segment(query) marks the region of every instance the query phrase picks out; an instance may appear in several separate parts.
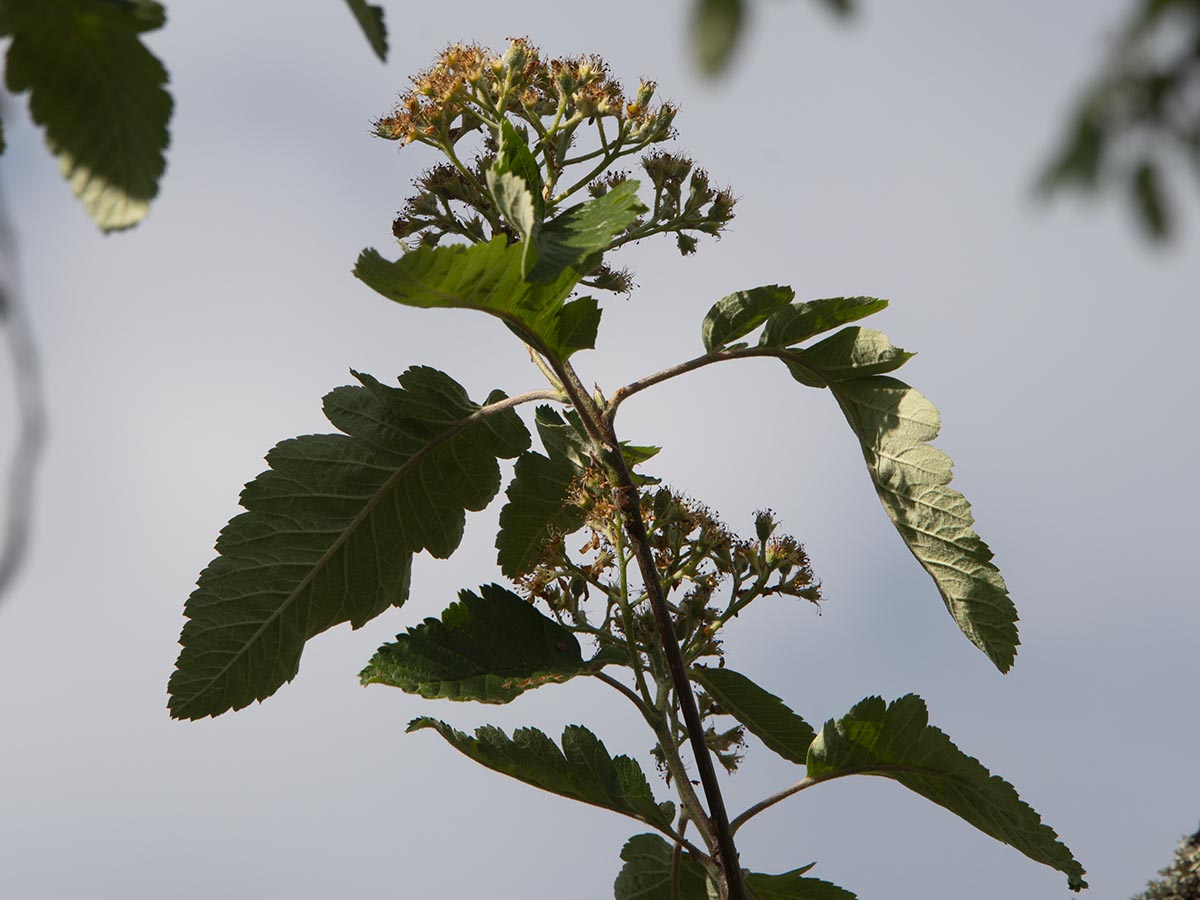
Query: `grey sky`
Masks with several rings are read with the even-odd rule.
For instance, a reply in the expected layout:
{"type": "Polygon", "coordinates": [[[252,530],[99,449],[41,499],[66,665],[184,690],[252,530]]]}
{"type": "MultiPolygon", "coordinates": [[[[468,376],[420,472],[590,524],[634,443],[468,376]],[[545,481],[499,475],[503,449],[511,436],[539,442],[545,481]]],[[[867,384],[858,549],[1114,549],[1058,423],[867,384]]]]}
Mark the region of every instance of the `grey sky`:
{"type": "MultiPolygon", "coordinates": [[[[1013,673],[1003,678],[959,633],[879,508],[854,441],[831,400],[765,363],[714,367],[628,402],[620,418],[625,438],[665,446],[653,468],[745,530],[754,509],[771,505],[808,548],[828,599],[825,609],[763,601],[730,631],[729,660],[819,723],[869,694],[924,696],[934,724],[1016,786],[1086,865],[1094,897],[1128,898],[1168,859],[1176,837],[1200,818],[1195,672],[1200,613],[1194,585],[1196,405],[1193,368],[1200,234],[1191,215],[1174,250],[1148,250],[1117,203],[1035,205],[1028,190],[1124,1],[871,3],[853,27],[839,28],[809,2],[764,3],[733,76],[713,86],[697,80],[682,54],[682,4],[611,1],[594,8],[533,3],[387,4],[393,52],[381,67],[340,3],[174,4],[167,28],[150,41],[170,69],[177,110],[163,191],[148,220],[133,232],[102,239],[70,196],[21,107],[8,111],[2,187],[18,229],[28,305],[45,361],[52,426],[32,558],[0,614],[0,896],[16,898],[331,898],[383,893],[406,897],[608,898],[631,823],[483,771],[428,733],[403,735],[408,719],[430,713],[460,726],[587,723],[610,747],[650,763],[636,716],[596,683],[546,688],[503,708],[437,703],[358,684],[355,675],[380,641],[444,607],[456,590],[499,578],[491,545],[496,508],[470,519],[464,547],[449,562],[421,561],[411,603],[355,632],[342,626],[310,643],[298,679],[265,704],[201,723],[171,723],[164,702],[185,600],[244,484],[276,440],[326,428],[318,400],[355,368],[388,380],[413,363],[443,366],[477,395],[540,386],[522,351],[500,326],[465,313],[404,310],[374,295],[348,274],[362,246],[394,252],[389,223],[430,154],[372,139],[368,124],[447,41],[527,34],[551,54],[599,51],[626,82],[648,75],[680,106],[681,145],[742,198],[732,232],[685,261],[666,240],[630,250],[640,289],[608,302],[597,351],[579,356],[581,371],[608,389],[697,352],[702,314],[723,293],[763,283],[791,283],[802,298],[873,293],[894,303],[874,324],[918,356],[902,374],[942,410],[942,439],[1021,612],[1023,644],[1013,673]]],[[[769,873],[817,860],[815,874],[879,900],[1066,896],[1065,881],[889,781],[865,779],[823,785],[758,818],[740,834],[744,864],[769,873]]],[[[795,779],[790,767],[753,742],[742,773],[728,783],[734,811],[795,779]]]]}

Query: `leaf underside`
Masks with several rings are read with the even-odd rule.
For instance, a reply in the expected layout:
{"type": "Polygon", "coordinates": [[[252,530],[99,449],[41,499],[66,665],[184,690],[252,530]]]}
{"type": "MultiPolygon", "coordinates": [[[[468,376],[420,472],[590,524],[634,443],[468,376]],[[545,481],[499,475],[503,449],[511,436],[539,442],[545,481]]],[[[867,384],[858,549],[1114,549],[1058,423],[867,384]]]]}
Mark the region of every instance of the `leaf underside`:
{"type": "Polygon", "coordinates": [[[809,746],[815,737],[815,731],[807,722],[785,705],[781,699],[762,688],[745,676],[728,668],[698,667],[691,669],[691,678],[702,686],[719,704],[723,711],[734,717],[769,748],[791,762],[801,765],[805,763],[809,746]]]}
{"type": "Polygon", "coordinates": [[[580,673],[585,666],[577,639],[568,629],[536,610],[532,604],[497,584],[483,586],[479,595],[463,590],[458,601],[444,611],[440,619],[429,619],[380,648],[360,677],[363,684],[386,684],[430,699],[470,700],[487,703],[508,703],[527,690],[549,683],[561,683],[580,673]]]}
{"type": "MultiPolygon", "coordinates": [[[[710,900],[707,877],[703,866],[684,853],[681,857],[679,891],[677,895],[671,893],[672,845],[656,834],[641,834],[628,839],[621,852],[621,858],[625,863],[615,881],[614,892],[616,900],[710,900]]],[[[744,881],[750,900],[855,900],[854,894],[823,880],[802,876],[813,866],[807,866],[792,872],[776,875],[744,872],[744,881]]]]}
{"type": "Polygon", "coordinates": [[[952,460],[930,444],[941,428],[937,410],[923,395],[898,379],[881,374],[896,369],[912,355],[895,347],[878,331],[851,325],[808,349],[783,351],[782,357],[796,379],[809,386],[826,386],[833,393],[858,439],[879,498],[908,548],[933,579],[946,606],[963,633],[990,658],[1000,671],[1007,673],[1015,658],[1018,639],[1016,611],[990,550],[973,529],[974,519],[965,496],[947,486],[952,478],[952,460]]]}
{"type": "Polygon", "coordinates": [[[425,550],[442,559],[458,548],[467,510],[482,510],[500,489],[498,458],[512,458],[528,447],[529,435],[512,409],[462,425],[479,408],[452,378],[432,368],[413,367],[400,376],[400,388],[388,387],[366,375],[354,373],[363,386],[338,388],[324,398],[324,413],[343,434],[310,435],[279,443],[266,457],[270,468],[245,487],[240,501],[247,511],[231,520],[217,540],[218,557],[205,569],[185,607],[187,621],[181,636],[182,650],[169,684],[171,715],[193,719],[241,708],[268,696],[295,676],[306,639],[347,620],[355,627],[407,599],[413,553],[425,550]]]}
{"type": "Polygon", "coordinates": [[[659,827],[669,827],[674,813],[673,804],[655,802],[644,773],[635,761],[625,756],[610,757],[605,747],[595,735],[582,726],[572,725],[563,730],[562,750],[545,734],[534,728],[517,728],[511,739],[500,729],[493,726],[480,726],[473,738],[431,717],[420,717],[409,723],[408,732],[431,727],[460,752],[487,767],[544,790],[623,814],[659,827]]]}
{"type": "Polygon", "coordinates": [[[93,221],[105,232],[132,227],[146,215],[164,169],[172,100],[165,87],[169,76],[160,61],[143,44],[139,35],[160,28],[166,19],[162,6],[149,0],[10,0],[5,11],[5,26],[13,37],[7,53],[6,83],[15,95],[29,90],[31,118],[45,129],[46,145],[59,160],[61,172],[93,221]]]}
{"type": "Polygon", "coordinates": [[[952,812],[990,836],[1014,847],[1028,857],[1065,873],[1072,891],[1087,887],[1082,866],[1033,809],[1022,801],[1013,787],[957,748],[943,732],[929,724],[925,702],[915,695],[907,695],[886,706],[878,696],[865,699],[839,720],[827,722],[810,748],[807,761],[808,777],[817,781],[853,774],[871,774],[890,778],[952,812]]]}

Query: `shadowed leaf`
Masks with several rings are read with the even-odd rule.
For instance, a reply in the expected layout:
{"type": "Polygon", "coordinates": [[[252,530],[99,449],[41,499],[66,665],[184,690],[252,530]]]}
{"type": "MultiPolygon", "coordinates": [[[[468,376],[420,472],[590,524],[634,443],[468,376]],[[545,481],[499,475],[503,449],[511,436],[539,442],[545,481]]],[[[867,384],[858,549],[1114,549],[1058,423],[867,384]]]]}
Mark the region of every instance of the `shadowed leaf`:
{"type": "Polygon", "coordinates": [[[694,667],[691,671],[691,678],[702,686],[719,704],[723,711],[734,717],[769,748],[784,758],[800,765],[805,765],[808,748],[815,736],[815,731],[809,724],[785,705],[781,699],[762,688],[745,676],[728,668],[694,667]]]}
{"type": "Polygon", "coordinates": [[[432,727],[458,750],[482,765],[547,791],[627,815],[653,825],[669,828],[674,811],[671,803],[656,804],[644,774],[636,762],[624,755],[612,758],[596,736],[580,725],[567,726],[562,735],[562,750],[545,734],[533,728],[518,728],[511,739],[500,729],[493,726],[483,726],[477,729],[473,738],[429,717],[420,717],[409,723],[408,732],[432,727]]]}
{"type": "Polygon", "coordinates": [[[826,331],[873,314],[887,307],[888,300],[866,297],[840,297],[795,303],[777,310],[768,318],[759,342],[762,347],[786,348],[803,342],[826,331]]]}
{"type": "Polygon", "coordinates": [[[569,630],[536,610],[532,604],[497,584],[482,586],[481,596],[465,590],[459,593],[459,600],[444,611],[440,619],[431,618],[381,647],[359,677],[363,684],[386,684],[430,699],[472,700],[487,703],[508,703],[525,691],[549,683],[561,683],[580,673],[585,666],[577,639],[569,630]]]}
{"type": "Polygon", "coordinates": [[[755,330],[780,308],[788,305],[794,297],[794,291],[788,286],[768,285],[734,293],[721,299],[709,310],[702,325],[702,341],[708,353],[720,349],[755,330]]]}
{"type": "Polygon", "coordinates": [[[1083,869],[1049,826],[1043,824],[1038,814],[1019,798],[1014,788],[971,757],[961,752],[941,730],[929,725],[925,703],[918,696],[907,695],[886,706],[878,696],[865,699],[839,720],[827,722],[808,752],[808,777],[817,782],[853,774],[870,774],[890,778],[952,812],[990,836],[1012,846],[1034,860],[1066,873],[1071,890],[1086,888],[1083,869]]]}
{"type": "Polygon", "coordinates": [[[345,0],[374,52],[381,62],[386,62],[388,50],[387,35],[383,7],[369,4],[364,0],[345,0]]]}
{"type": "MultiPolygon", "coordinates": [[[[240,708],[270,695],[296,675],[305,640],[337,624],[349,621],[355,628],[408,597],[412,555],[423,549],[442,559],[458,548],[467,510],[481,510],[496,495],[501,480],[497,458],[513,458],[528,446],[528,433],[511,409],[474,421],[470,417],[480,409],[457,383],[436,369],[417,367],[402,374],[399,388],[387,387],[371,377],[355,373],[363,386],[338,388],[324,398],[325,415],[343,434],[309,435],[280,443],[266,456],[270,468],[245,487],[240,501],[247,511],[231,520],[217,540],[218,557],[205,569],[184,610],[188,620],[180,639],[183,647],[169,685],[171,715],[192,719],[240,708]]],[[[489,402],[504,398],[495,392],[489,402]]]]}
{"type": "Polygon", "coordinates": [[[576,271],[580,277],[587,274],[598,264],[601,251],[608,247],[613,238],[633,222],[646,208],[637,197],[638,181],[628,180],[617,185],[603,195],[572,207],[544,223],[540,236],[540,254],[528,277],[532,281],[543,283],[555,282],[568,269],[576,271]]]}

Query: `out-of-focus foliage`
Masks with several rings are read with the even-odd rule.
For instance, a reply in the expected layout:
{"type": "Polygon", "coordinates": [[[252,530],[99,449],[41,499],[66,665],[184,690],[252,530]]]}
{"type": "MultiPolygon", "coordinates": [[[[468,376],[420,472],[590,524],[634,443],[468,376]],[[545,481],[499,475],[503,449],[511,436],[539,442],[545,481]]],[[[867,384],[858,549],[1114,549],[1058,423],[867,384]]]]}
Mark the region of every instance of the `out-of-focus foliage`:
{"type": "Polygon", "coordinates": [[[1181,840],[1171,865],[1159,872],[1160,878],[1149,883],[1146,890],[1134,898],[1134,900],[1200,900],[1200,830],[1190,837],[1181,840]]]}
{"type": "Polygon", "coordinates": [[[1149,238],[1160,241],[1172,235],[1176,223],[1168,173],[1182,164],[1200,178],[1200,0],[1140,0],[1119,33],[1099,75],[1089,84],[1073,115],[1061,147],[1041,178],[1041,188],[1047,192],[1066,188],[1087,193],[1116,188],[1125,191],[1137,219],[1149,238]]]}
{"type": "MultiPolygon", "coordinates": [[[[705,75],[712,76],[723,74],[729,67],[736,53],[751,15],[750,0],[694,0],[689,23],[692,60],[705,75]]],[[[845,17],[855,12],[855,0],[817,0],[834,15],[845,17]]]]}

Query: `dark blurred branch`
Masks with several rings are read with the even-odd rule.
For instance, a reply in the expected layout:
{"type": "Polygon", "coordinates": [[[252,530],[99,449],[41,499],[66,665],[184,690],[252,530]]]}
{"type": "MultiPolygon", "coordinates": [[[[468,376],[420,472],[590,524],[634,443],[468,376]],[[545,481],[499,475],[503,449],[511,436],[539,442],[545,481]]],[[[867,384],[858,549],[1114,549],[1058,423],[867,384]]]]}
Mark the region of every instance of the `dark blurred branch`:
{"type": "Polygon", "coordinates": [[[0,601],[16,575],[27,551],[32,520],[35,474],[44,443],[46,421],[38,355],[21,301],[13,233],[0,196],[0,328],[4,333],[12,359],[13,384],[18,403],[18,433],[11,460],[3,542],[0,546],[0,601]]]}

